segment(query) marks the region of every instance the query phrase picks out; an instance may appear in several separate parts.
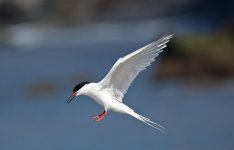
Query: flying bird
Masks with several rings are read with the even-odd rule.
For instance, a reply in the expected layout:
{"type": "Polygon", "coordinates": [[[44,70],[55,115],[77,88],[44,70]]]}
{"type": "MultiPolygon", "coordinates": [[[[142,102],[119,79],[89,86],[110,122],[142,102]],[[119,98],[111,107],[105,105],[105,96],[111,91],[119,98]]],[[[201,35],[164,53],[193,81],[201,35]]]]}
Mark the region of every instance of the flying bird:
{"type": "Polygon", "coordinates": [[[101,121],[107,115],[108,111],[112,111],[124,114],[128,114],[145,123],[148,125],[165,133],[165,129],[164,127],[137,113],[132,109],[123,103],[123,98],[132,82],[136,77],[139,73],[152,63],[155,59],[163,50],[167,45],[169,41],[174,35],[165,35],[158,40],[151,43],[123,57],[118,59],[106,76],[100,82],[96,83],[92,83],[87,81],[77,84],[74,88],[71,96],[66,103],[70,103],[76,96],[84,95],[90,97],[96,101],[96,102],[104,107],[104,111],[99,115],[93,117],[97,122],[101,121]]]}

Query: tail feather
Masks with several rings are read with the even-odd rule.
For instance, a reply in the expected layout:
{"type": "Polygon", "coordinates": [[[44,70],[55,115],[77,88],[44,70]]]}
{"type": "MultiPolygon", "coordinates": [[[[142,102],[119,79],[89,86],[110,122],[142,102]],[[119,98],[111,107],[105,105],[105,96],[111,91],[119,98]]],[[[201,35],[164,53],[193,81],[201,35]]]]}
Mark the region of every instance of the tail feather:
{"type": "Polygon", "coordinates": [[[134,112],[130,113],[130,115],[131,115],[139,120],[152,127],[166,134],[168,132],[164,131],[167,129],[166,128],[150,120],[150,119],[140,115],[134,112]]]}
{"type": "Polygon", "coordinates": [[[142,119],[143,117],[143,120],[145,120],[161,128],[165,130],[166,128],[150,120],[150,119],[143,116],[139,115],[142,119]]]}

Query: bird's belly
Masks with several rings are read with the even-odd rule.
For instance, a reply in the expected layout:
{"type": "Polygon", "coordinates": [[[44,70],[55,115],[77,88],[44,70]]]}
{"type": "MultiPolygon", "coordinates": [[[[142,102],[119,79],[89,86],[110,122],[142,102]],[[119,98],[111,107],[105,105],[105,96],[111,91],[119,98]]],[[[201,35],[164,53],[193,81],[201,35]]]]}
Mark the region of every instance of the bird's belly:
{"type": "Polygon", "coordinates": [[[126,113],[125,109],[122,108],[124,108],[123,106],[124,104],[118,101],[112,96],[105,93],[100,93],[96,95],[88,95],[93,99],[99,104],[103,106],[106,110],[110,110],[116,112],[122,113],[126,113]]]}

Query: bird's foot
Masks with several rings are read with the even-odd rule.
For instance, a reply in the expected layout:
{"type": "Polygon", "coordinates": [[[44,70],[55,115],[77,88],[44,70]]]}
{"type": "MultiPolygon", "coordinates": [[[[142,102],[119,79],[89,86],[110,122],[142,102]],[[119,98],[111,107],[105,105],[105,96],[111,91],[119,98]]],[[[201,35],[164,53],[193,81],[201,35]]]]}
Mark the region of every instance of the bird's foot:
{"type": "Polygon", "coordinates": [[[98,122],[104,119],[104,118],[107,114],[107,112],[106,111],[102,111],[104,112],[99,115],[95,116],[93,116],[94,120],[95,118],[97,122],[98,122]]]}

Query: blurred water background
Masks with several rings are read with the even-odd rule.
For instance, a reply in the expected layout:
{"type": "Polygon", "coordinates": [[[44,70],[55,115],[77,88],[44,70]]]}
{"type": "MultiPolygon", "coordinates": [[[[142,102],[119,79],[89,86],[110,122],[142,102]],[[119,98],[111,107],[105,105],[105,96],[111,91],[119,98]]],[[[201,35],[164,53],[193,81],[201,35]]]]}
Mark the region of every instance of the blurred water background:
{"type": "Polygon", "coordinates": [[[65,150],[111,149],[116,150],[125,149],[194,150],[234,150],[234,79],[234,8],[234,3],[230,0],[163,0],[59,0],[0,0],[0,7],[0,143],[0,150],[65,150]],[[163,35],[174,32],[175,36],[164,51],[149,68],[140,74],[130,88],[125,98],[124,102],[141,114],[166,127],[168,134],[164,134],[151,128],[131,117],[126,115],[111,113],[100,123],[96,123],[90,116],[101,113],[103,108],[87,97],[80,97],[68,106],[66,102],[72,91],[73,86],[79,82],[86,80],[96,82],[103,78],[118,58],[123,56],[149,43],[163,35]]]}

